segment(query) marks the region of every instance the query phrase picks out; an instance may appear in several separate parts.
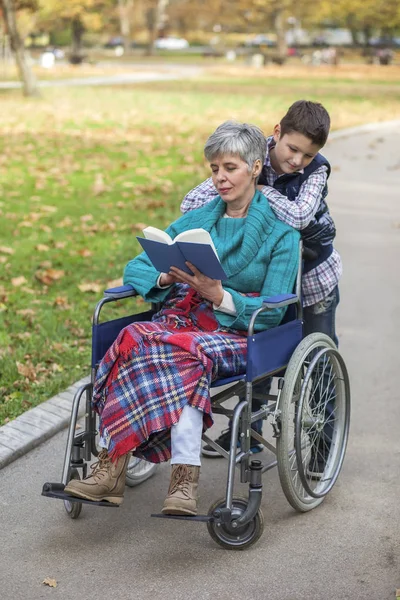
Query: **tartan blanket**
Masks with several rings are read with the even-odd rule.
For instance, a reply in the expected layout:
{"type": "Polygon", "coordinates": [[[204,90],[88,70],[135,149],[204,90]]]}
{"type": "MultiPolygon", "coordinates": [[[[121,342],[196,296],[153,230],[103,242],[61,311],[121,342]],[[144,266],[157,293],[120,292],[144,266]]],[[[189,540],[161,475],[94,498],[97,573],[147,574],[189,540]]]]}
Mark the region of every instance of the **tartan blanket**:
{"type": "Polygon", "coordinates": [[[130,451],[151,462],[162,462],[170,459],[170,427],[178,422],[184,406],[188,403],[203,412],[204,430],[213,424],[209,388],[213,380],[244,373],[246,369],[247,339],[245,332],[221,329],[213,314],[212,305],[185,284],[174,286],[161,311],[153,316],[152,322],[135,322],[123,329],[105,355],[99,366],[94,387],[93,404],[100,417],[100,435],[106,440],[110,457],[114,460],[130,451]]]}

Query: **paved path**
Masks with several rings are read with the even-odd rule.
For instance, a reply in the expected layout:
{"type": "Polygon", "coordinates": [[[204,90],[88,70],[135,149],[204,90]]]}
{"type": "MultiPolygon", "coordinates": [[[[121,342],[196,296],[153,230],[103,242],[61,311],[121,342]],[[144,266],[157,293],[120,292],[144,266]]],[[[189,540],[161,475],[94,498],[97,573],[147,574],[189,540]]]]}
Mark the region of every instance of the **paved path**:
{"type": "MultiPolygon", "coordinates": [[[[399,147],[400,124],[393,124],[333,138],[325,150],[334,167],[330,188],[330,206],[338,228],[337,245],[345,262],[338,326],[341,348],[351,375],[353,401],[352,424],[347,456],[340,480],[320,508],[306,514],[296,514],[283,497],[276,471],[266,474],[262,507],[266,522],[265,533],[257,545],[243,553],[223,551],[212,542],[204,525],[152,519],[148,515],[159,510],[168,485],[169,467],[164,464],[154,478],[135,489],[127,489],[125,502],[120,509],[85,507],[78,521],[68,519],[61,502],[39,496],[43,482],[60,479],[65,445],[65,430],[0,471],[0,587],[2,600],[36,600],[50,596],[78,600],[98,600],[99,596],[114,600],[139,599],[197,600],[201,599],[239,600],[326,600],[394,600],[394,590],[400,587],[400,492],[399,475],[400,453],[400,407],[397,377],[399,369],[400,294],[399,261],[400,256],[399,147]],[[58,580],[56,590],[41,585],[46,576],[58,580]]],[[[206,512],[210,504],[225,492],[226,462],[222,460],[203,460],[200,511],[206,512]]]]}
{"type": "MultiPolygon", "coordinates": [[[[184,79],[197,76],[203,70],[199,67],[193,66],[174,65],[169,68],[159,69],[158,66],[153,71],[149,70],[143,71],[137,70],[131,73],[121,73],[114,75],[109,75],[69,78],[46,80],[38,80],[38,87],[86,86],[109,85],[118,85],[139,83],[157,81],[184,79]]],[[[19,88],[23,85],[18,81],[6,81],[0,83],[0,89],[14,89],[19,88]]]]}

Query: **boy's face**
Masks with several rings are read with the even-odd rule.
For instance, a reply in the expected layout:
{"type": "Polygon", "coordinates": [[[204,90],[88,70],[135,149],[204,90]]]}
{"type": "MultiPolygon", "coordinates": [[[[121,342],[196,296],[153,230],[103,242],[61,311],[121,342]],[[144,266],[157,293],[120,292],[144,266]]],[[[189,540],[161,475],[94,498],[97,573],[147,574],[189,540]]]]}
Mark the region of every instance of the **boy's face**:
{"type": "Polygon", "coordinates": [[[270,154],[272,167],[279,174],[289,174],[304,169],[313,159],[321,148],[309,138],[298,132],[294,132],[287,133],[282,136],[280,130],[280,126],[276,125],[274,129],[274,139],[276,143],[270,154]]]}

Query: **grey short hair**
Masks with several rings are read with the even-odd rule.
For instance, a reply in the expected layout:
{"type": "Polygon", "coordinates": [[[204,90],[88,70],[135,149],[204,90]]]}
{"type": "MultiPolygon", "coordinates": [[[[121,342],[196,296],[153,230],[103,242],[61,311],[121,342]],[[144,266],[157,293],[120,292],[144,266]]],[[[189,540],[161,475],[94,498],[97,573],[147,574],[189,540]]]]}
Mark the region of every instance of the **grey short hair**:
{"type": "Polygon", "coordinates": [[[208,139],[204,148],[204,154],[207,160],[211,161],[217,156],[227,154],[238,155],[248,166],[250,171],[258,158],[264,165],[267,148],[267,141],[261,129],[254,125],[232,121],[226,121],[220,125],[208,139]]]}

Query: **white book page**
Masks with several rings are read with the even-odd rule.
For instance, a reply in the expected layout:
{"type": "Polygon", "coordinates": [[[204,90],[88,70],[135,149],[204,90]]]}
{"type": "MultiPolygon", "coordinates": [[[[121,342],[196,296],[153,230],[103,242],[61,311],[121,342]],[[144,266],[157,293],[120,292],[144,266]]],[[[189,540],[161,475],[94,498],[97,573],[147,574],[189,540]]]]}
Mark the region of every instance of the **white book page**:
{"type": "Polygon", "coordinates": [[[200,243],[210,245],[212,248],[216,256],[218,256],[216,249],[209,232],[201,228],[189,230],[180,233],[175,237],[175,241],[184,242],[200,243]]]}
{"type": "Polygon", "coordinates": [[[142,230],[145,238],[151,240],[168,244],[173,244],[173,240],[167,233],[160,229],[152,226],[149,226],[142,230]]]}

